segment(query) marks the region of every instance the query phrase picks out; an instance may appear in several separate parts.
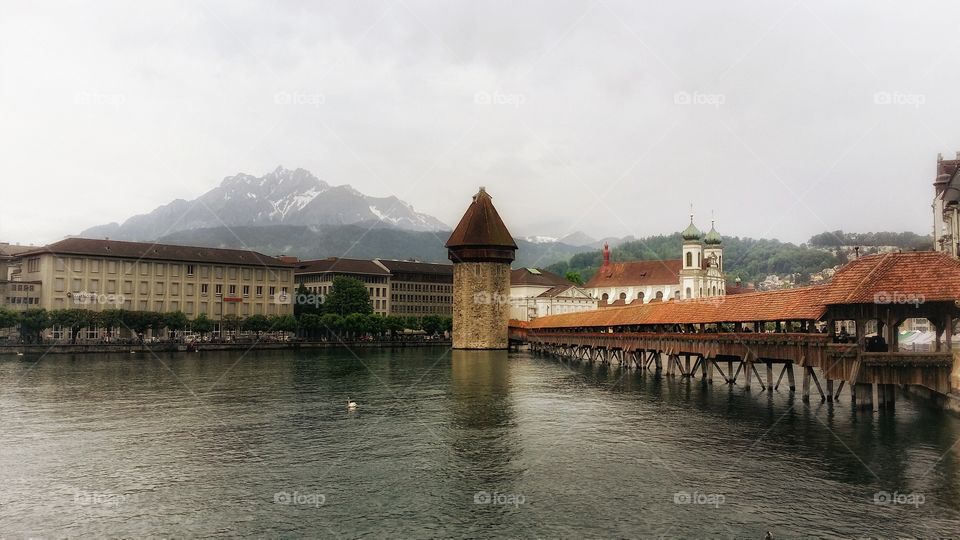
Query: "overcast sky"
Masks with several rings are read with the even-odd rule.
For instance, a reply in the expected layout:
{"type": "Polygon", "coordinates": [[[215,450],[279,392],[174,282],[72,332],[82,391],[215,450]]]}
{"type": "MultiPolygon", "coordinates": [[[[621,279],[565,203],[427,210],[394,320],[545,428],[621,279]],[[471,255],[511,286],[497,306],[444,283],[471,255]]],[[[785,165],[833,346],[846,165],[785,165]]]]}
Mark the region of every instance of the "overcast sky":
{"type": "Polygon", "coordinates": [[[368,195],[394,195],[454,226],[478,185],[485,185],[513,234],[561,236],[580,229],[595,237],[666,233],[683,229],[692,202],[698,225],[708,229],[711,209],[723,234],[801,241],[825,229],[930,231],[930,205],[937,152],[951,157],[960,147],[959,2],[800,1],[598,2],[429,2],[399,1],[289,2],[7,2],[0,18],[0,242],[49,242],[92,226],[147,212],[176,198],[192,199],[238,171],[260,175],[280,165],[305,168],[332,184],[348,183],[368,195]]]}

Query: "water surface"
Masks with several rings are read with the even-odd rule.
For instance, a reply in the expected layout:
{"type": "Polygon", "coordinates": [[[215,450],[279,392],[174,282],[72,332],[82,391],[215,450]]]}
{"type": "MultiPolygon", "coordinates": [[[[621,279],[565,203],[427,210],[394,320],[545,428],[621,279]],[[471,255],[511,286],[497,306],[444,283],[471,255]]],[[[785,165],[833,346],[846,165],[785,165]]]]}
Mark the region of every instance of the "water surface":
{"type": "Polygon", "coordinates": [[[445,352],[438,349],[237,353],[153,354],[0,359],[0,537],[150,536],[364,537],[762,537],[769,529],[777,539],[804,536],[950,536],[960,532],[960,420],[901,397],[893,413],[856,413],[845,396],[840,404],[803,403],[783,390],[773,393],[655,377],[612,368],[565,364],[523,353],[445,352]],[[360,404],[356,412],[346,409],[348,397],[360,404]],[[882,504],[888,492],[898,502],[882,504]]]}

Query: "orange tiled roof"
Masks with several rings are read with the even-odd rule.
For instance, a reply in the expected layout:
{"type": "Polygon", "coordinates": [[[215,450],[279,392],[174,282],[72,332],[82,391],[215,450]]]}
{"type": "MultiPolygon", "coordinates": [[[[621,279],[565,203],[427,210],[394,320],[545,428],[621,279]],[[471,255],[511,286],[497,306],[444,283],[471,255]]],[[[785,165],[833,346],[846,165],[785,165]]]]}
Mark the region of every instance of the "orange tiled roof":
{"type": "Polygon", "coordinates": [[[895,296],[901,295],[922,301],[952,301],[960,299],[960,262],[943,253],[929,251],[925,252],[893,253],[865,256],[851,262],[842,268],[834,275],[824,299],[825,304],[844,304],[886,302],[895,300],[895,296]]]}
{"type": "Polygon", "coordinates": [[[689,300],[682,300],[613,307],[594,311],[556,315],[538,318],[530,323],[531,328],[604,327],[627,325],[686,324],[791,320],[817,320],[824,314],[825,307],[822,301],[826,286],[810,287],[689,300]]]}
{"type": "Polygon", "coordinates": [[[907,301],[932,302],[951,302],[960,299],[960,261],[938,252],[911,252],[866,256],[849,263],[837,272],[829,284],[810,287],[729,295],[721,297],[620,306],[589,312],[556,315],[537,319],[530,324],[532,328],[602,327],[626,325],[679,324],[821,319],[830,304],[862,304],[890,302],[902,297],[907,301]]]}
{"type": "Polygon", "coordinates": [[[589,288],[624,286],[674,285],[679,283],[679,275],[683,262],[679,259],[670,259],[668,260],[658,260],[617,262],[611,263],[607,266],[602,266],[598,271],[583,287],[589,288]]]}

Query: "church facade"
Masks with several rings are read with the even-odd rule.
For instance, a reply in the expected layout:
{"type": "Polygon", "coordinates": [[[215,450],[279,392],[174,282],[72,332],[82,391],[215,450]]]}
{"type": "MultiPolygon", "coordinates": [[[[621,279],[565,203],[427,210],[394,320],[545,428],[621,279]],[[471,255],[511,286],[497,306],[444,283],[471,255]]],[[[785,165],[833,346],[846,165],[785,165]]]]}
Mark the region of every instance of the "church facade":
{"type": "Polygon", "coordinates": [[[605,307],[662,301],[724,296],[726,292],[722,238],[712,222],[710,231],[704,235],[695,225],[692,214],[690,224],[682,233],[682,255],[680,259],[615,262],[611,262],[609,246],[605,244],[603,250],[603,262],[597,273],[585,284],[584,289],[599,301],[600,307],[605,307]]]}

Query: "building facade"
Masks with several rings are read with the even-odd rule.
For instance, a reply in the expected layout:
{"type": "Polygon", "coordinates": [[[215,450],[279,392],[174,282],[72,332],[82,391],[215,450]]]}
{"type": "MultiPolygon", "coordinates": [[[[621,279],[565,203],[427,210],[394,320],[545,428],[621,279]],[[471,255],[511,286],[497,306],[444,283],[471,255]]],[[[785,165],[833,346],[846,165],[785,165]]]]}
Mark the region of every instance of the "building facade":
{"type": "Polygon", "coordinates": [[[334,279],[338,277],[348,277],[356,279],[364,283],[370,297],[374,313],[382,315],[390,314],[391,307],[391,288],[390,271],[383,266],[372,260],[331,257],[332,258],[300,262],[297,266],[294,278],[297,288],[302,284],[308,292],[318,297],[319,303],[323,303],[332,290],[334,279]]]}
{"type": "Polygon", "coordinates": [[[556,314],[596,310],[598,303],[586,290],[549,271],[536,268],[519,268],[511,271],[510,300],[510,319],[529,321],[538,317],[556,314]]]}
{"type": "Polygon", "coordinates": [[[377,259],[373,261],[390,274],[389,281],[389,314],[403,316],[417,316],[434,315],[446,317],[452,316],[453,280],[453,268],[452,264],[427,263],[416,261],[406,261],[383,259],[377,259]]]}
{"type": "Polygon", "coordinates": [[[603,250],[603,263],[594,276],[584,285],[584,289],[604,307],[661,301],[723,296],[727,293],[723,268],[723,249],[722,238],[713,225],[705,236],[694,226],[692,214],[690,224],[682,233],[681,259],[616,262],[611,262],[609,246],[605,244],[603,250]]]}
{"type": "Polygon", "coordinates": [[[960,257],[960,175],[958,171],[960,167],[960,152],[957,152],[956,159],[950,160],[944,160],[942,155],[938,155],[934,188],[935,197],[932,204],[933,220],[934,249],[956,258],[960,257]]]}
{"type": "Polygon", "coordinates": [[[50,310],[75,308],[96,310],[113,309],[161,312],[182,312],[191,318],[202,314],[219,321],[225,316],[276,315],[293,314],[289,298],[293,288],[293,266],[276,258],[251,251],[79,238],[70,238],[19,255],[17,259],[19,282],[40,284],[38,301],[33,307],[50,310]]]}

